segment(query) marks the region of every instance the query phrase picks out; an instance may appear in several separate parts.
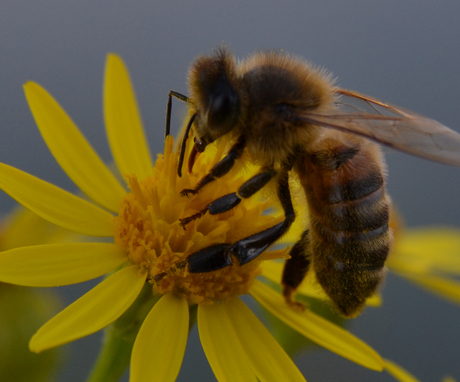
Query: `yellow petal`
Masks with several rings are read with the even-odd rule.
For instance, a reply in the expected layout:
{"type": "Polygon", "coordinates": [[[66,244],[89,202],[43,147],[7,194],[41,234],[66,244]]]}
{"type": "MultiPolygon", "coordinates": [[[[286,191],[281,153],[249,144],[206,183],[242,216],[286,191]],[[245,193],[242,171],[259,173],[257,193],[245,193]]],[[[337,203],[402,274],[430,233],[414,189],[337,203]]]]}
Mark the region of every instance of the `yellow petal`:
{"type": "Polygon", "coordinates": [[[245,353],[255,370],[258,378],[262,381],[305,381],[305,379],[291,359],[261,322],[245,304],[239,298],[235,298],[223,305],[232,324],[244,349],[245,353]]]}
{"type": "Polygon", "coordinates": [[[436,272],[448,274],[455,276],[460,275],[460,248],[455,256],[449,256],[448,252],[436,251],[433,253],[439,257],[435,258],[428,258],[420,252],[411,254],[411,253],[394,252],[387,262],[387,265],[390,270],[396,271],[407,272],[421,275],[436,272]]]}
{"type": "Polygon", "coordinates": [[[137,336],[134,345],[131,358],[130,382],[159,381],[165,382],[170,381],[175,381],[179,372],[184,354],[186,345],[189,327],[189,309],[185,298],[177,297],[171,293],[163,296],[154,306],[145,319],[137,336]]]}
{"type": "Polygon", "coordinates": [[[434,293],[455,303],[460,304],[460,282],[446,278],[441,277],[427,274],[420,275],[409,273],[397,272],[398,274],[424,288],[434,293]]]}
{"type": "MultiPolygon", "coordinates": [[[[316,280],[313,272],[308,272],[303,282],[302,282],[296,292],[309,297],[324,300],[330,300],[316,280]]],[[[273,261],[264,261],[261,265],[262,271],[262,275],[271,281],[280,285],[284,264],[279,262],[273,261]]],[[[366,304],[370,306],[376,307],[381,306],[382,303],[381,296],[375,295],[367,299],[366,304]]]]}
{"type": "Polygon", "coordinates": [[[38,127],[48,147],[60,165],[67,174],[84,193],[97,203],[106,208],[115,212],[119,211],[121,201],[126,192],[81,133],[77,127],[66,113],[47,91],[37,84],[29,81],[24,87],[27,100],[38,127]]]}
{"type": "Polygon", "coordinates": [[[143,276],[139,276],[137,264],[123,269],[110,276],[65,309],[40,328],[32,338],[29,344],[30,350],[37,353],[50,348],[64,344],[91,334],[107,326],[123,314],[136,299],[145,283],[147,272],[143,276]]]}
{"type": "Polygon", "coordinates": [[[107,58],[104,86],[104,113],[106,129],[109,142],[115,162],[121,174],[126,175],[136,174],[138,179],[142,180],[152,173],[153,166],[136,101],[129,74],[121,58],[114,54],[109,54],[107,58]]]}
{"type": "Polygon", "coordinates": [[[397,272],[420,274],[426,274],[433,271],[432,262],[426,260],[424,257],[418,258],[415,256],[400,252],[401,251],[394,251],[391,255],[386,263],[387,267],[392,271],[397,272]]]}
{"type": "Polygon", "coordinates": [[[301,312],[295,310],[288,307],[282,297],[272,289],[261,282],[256,280],[253,286],[250,290],[250,294],[263,306],[274,315],[301,334],[320,345],[354,362],[371,369],[379,371],[383,370],[383,360],[373,349],[347,331],[337,326],[308,310],[301,312]]]}
{"type": "Polygon", "coordinates": [[[241,344],[224,307],[225,303],[215,303],[211,305],[199,305],[197,318],[200,340],[207,358],[210,364],[216,378],[219,382],[232,381],[257,381],[255,373],[250,364],[244,349],[241,344]]]}
{"type": "Polygon", "coordinates": [[[83,234],[93,236],[112,236],[115,230],[113,216],[107,212],[96,206],[51,184],[37,178],[13,167],[0,163],[0,188],[24,206],[50,222],[67,229],[83,234]]]}
{"type": "Polygon", "coordinates": [[[56,244],[21,247],[0,253],[0,281],[25,286],[46,287],[67,285],[82,282],[104,275],[122,264],[127,259],[126,252],[114,244],[106,243],[71,243],[69,244],[56,244]]]}
{"type": "Polygon", "coordinates": [[[387,359],[384,360],[385,363],[385,367],[386,371],[399,381],[404,382],[421,382],[411,374],[396,364],[391,361],[387,359]]]}

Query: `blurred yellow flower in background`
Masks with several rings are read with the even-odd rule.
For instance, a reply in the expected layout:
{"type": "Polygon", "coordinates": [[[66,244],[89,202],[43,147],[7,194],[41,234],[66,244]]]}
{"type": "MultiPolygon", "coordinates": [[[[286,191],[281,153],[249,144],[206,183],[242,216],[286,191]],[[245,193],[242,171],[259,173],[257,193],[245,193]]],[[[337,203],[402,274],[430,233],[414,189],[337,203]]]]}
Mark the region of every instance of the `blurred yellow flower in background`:
{"type": "MultiPolygon", "coordinates": [[[[28,344],[30,338],[36,330],[54,315],[62,308],[62,304],[56,291],[18,286],[0,282],[0,374],[2,380],[10,382],[38,382],[54,380],[57,368],[63,361],[63,355],[56,350],[37,355],[29,351],[28,344]]],[[[7,216],[2,217],[0,224],[0,253],[14,248],[45,243],[50,241],[63,239],[65,235],[64,231],[42,219],[35,214],[19,206],[7,216]]]]}
{"type": "Polygon", "coordinates": [[[459,279],[460,273],[460,230],[453,227],[423,227],[421,228],[401,228],[396,231],[396,240],[387,262],[388,267],[390,271],[439,296],[460,305],[460,283],[459,279]]]}

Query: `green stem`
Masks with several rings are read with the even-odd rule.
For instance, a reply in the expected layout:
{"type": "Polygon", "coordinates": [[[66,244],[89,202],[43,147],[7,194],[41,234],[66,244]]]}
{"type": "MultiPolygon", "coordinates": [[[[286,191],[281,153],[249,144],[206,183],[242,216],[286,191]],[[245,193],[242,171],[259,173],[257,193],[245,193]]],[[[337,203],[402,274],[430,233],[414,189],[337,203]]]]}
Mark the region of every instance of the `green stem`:
{"type": "Polygon", "coordinates": [[[97,360],[86,382],[116,382],[122,376],[129,364],[133,345],[138,332],[146,316],[159,298],[152,297],[152,289],[151,285],[147,283],[136,300],[126,312],[112,324],[105,329],[105,336],[103,346],[100,352],[97,360]]]}
{"type": "Polygon", "coordinates": [[[100,382],[98,381],[114,382],[118,381],[128,366],[131,352],[130,344],[123,339],[113,334],[114,330],[108,329],[105,334],[105,340],[95,365],[87,381],[90,382],[100,382]]]}

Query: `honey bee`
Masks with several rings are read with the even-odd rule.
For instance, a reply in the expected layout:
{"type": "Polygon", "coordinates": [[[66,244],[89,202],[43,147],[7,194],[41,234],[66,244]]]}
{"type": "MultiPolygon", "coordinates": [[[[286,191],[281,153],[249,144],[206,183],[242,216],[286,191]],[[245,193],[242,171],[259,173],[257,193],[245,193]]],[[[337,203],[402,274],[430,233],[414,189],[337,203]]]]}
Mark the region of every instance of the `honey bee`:
{"type": "Polygon", "coordinates": [[[234,142],[227,155],[200,180],[194,189],[183,189],[182,196],[193,196],[203,187],[226,174],[247,148],[251,161],[260,166],[260,171],[241,185],[236,192],[218,198],[196,214],[180,220],[184,226],[206,213],[219,214],[229,210],[264,187],[273,178],[277,183],[277,195],[284,211],[285,219],[272,227],[233,243],[218,243],[194,253],[188,258],[189,272],[209,272],[231,265],[233,256],[241,265],[251,261],[287,232],[295,217],[289,185],[289,173],[295,172],[305,193],[309,212],[309,226],[291,250],[282,275],[283,294],[288,304],[295,306],[294,293],[311,267],[317,279],[339,313],[348,318],[358,314],[385,276],[385,262],[392,243],[392,235],[389,227],[390,199],[385,189],[386,167],[379,143],[417,156],[460,167],[460,135],[435,121],[364,95],[336,87],[330,74],[301,59],[279,52],[258,52],[238,64],[226,48],[218,48],[213,55],[197,57],[189,72],[189,97],[173,91],[168,96],[167,135],[169,131],[172,96],[188,103],[192,116],[187,126],[181,149],[178,173],[180,177],[185,155],[185,143],[190,130],[194,132],[194,146],[189,158],[190,172],[196,157],[209,144],[219,139],[224,143],[234,142]]]}

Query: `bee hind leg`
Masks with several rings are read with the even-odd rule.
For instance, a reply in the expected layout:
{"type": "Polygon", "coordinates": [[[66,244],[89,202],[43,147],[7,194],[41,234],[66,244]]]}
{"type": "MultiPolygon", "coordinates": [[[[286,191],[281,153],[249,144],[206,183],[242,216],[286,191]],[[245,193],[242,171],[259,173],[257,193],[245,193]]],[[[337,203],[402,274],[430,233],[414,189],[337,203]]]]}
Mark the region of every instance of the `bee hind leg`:
{"type": "MultiPolygon", "coordinates": [[[[189,267],[189,271],[193,273],[205,272],[209,272],[220,269],[232,264],[231,255],[234,255],[238,260],[240,264],[245,264],[256,258],[269,246],[281,237],[288,229],[294,220],[295,216],[289,189],[288,178],[288,174],[286,171],[282,173],[278,182],[278,195],[285,213],[285,220],[265,230],[244,238],[233,244],[225,243],[213,245],[205,248],[192,254],[188,259],[189,267]]],[[[217,199],[208,205],[210,213],[219,213],[224,212],[232,208],[241,201],[240,197],[249,197],[266,185],[270,179],[276,175],[276,171],[272,168],[268,168],[247,181],[239,188],[238,193],[229,194],[217,199]],[[209,207],[211,204],[213,208],[209,207]]]]}
{"type": "Polygon", "coordinates": [[[290,252],[291,259],[286,260],[282,275],[283,295],[287,304],[297,310],[304,310],[305,308],[304,304],[295,301],[294,296],[298,287],[304,279],[308,271],[311,261],[311,251],[308,230],[306,230],[302,235],[301,239],[294,245],[290,252]]]}

